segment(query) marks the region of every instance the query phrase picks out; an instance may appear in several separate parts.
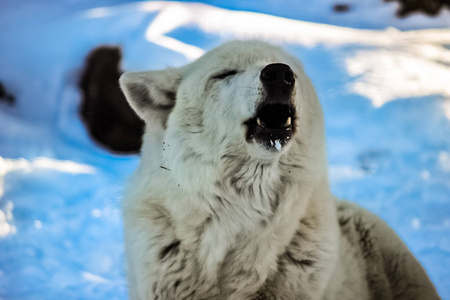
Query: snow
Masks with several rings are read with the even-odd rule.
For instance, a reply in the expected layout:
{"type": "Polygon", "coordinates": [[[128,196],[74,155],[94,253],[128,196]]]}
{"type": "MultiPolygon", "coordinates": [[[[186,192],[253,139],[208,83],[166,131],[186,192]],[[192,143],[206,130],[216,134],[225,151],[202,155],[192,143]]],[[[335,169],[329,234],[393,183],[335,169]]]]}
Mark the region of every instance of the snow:
{"type": "Polygon", "coordinates": [[[0,80],[17,101],[14,107],[0,101],[0,299],[126,299],[120,200],[123,184],[138,163],[139,157],[110,154],[91,141],[77,113],[81,97],[76,85],[86,54],[99,44],[121,45],[124,54],[123,69],[141,70],[183,65],[224,41],[235,38],[260,38],[278,43],[301,59],[316,88],[324,108],[332,190],[338,196],[352,200],[376,213],[389,223],[404,240],[426,269],[443,299],[450,299],[450,70],[450,20],[448,11],[433,19],[419,14],[403,20],[395,18],[396,3],[384,4],[379,0],[345,1],[353,7],[348,13],[334,14],[331,6],[341,2],[330,0],[311,1],[301,0],[207,1],[214,6],[195,3],[179,2],[75,1],[19,1],[5,0],[0,3],[0,80]]]}
{"type": "Polygon", "coordinates": [[[276,151],[280,151],[282,146],[281,145],[280,140],[276,140],[275,143],[275,148],[278,150],[276,151]]]}

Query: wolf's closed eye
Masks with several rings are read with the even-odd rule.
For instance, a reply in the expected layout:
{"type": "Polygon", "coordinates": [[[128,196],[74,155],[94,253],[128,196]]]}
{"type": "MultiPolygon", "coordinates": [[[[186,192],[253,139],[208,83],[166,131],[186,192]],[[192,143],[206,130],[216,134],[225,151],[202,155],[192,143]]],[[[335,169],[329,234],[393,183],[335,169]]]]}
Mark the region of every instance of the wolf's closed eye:
{"type": "Polygon", "coordinates": [[[236,70],[225,70],[216,75],[214,75],[213,74],[212,79],[218,80],[221,80],[226,78],[237,74],[239,72],[236,70]]]}

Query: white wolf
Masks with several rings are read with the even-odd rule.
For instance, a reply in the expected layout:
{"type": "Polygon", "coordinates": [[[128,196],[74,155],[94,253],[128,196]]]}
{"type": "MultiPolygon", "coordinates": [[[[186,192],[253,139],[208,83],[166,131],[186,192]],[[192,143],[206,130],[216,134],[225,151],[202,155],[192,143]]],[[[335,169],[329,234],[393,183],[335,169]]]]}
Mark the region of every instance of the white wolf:
{"type": "Polygon", "coordinates": [[[355,299],[439,299],[436,290],[422,267],[394,232],[380,219],[356,205],[336,200],[329,192],[323,118],[321,107],[313,87],[300,62],[277,47],[259,41],[234,41],[214,49],[187,66],[157,71],[126,73],[120,79],[121,86],[131,106],[146,123],[141,163],[130,181],[123,205],[125,243],[130,299],[355,299]]]}

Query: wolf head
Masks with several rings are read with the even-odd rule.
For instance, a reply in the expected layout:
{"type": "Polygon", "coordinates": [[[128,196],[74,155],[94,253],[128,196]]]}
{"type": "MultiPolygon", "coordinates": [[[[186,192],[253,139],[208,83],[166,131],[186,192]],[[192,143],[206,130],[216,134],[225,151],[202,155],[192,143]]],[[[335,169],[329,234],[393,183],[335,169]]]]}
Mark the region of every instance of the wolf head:
{"type": "Polygon", "coordinates": [[[147,132],[143,140],[154,140],[155,130],[160,138],[159,145],[163,152],[154,149],[142,151],[144,156],[153,153],[152,159],[156,160],[167,169],[180,168],[191,171],[189,176],[195,176],[195,172],[209,172],[204,167],[208,166],[213,177],[214,167],[221,165],[221,159],[228,157],[236,157],[243,164],[249,160],[264,163],[280,162],[299,165],[303,168],[312,169],[316,173],[326,173],[324,132],[322,111],[314,89],[301,64],[297,59],[275,46],[260,41],[233,41],[214,49],[190,64],[180,68],[173,68],[157,71],[126,73],[120,78],[120,84],[130,105],[147,124],[147,132]]]}

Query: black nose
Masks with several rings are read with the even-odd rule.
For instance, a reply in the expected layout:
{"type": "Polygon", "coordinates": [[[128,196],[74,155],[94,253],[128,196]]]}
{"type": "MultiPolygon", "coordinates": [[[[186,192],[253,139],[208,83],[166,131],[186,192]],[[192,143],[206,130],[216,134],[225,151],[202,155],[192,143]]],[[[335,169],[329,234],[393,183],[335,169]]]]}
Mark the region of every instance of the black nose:
{"type": "Polygon", "coordinates": [[[266,89],[271,90],[273,89],[283,91],[291,91],[294,85],[295,81],[294,74],[292,70],[288,65],[280,63],[268,64],[261,72],[260,77],[261,81],[266,88],[266,89]]]}

